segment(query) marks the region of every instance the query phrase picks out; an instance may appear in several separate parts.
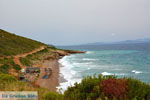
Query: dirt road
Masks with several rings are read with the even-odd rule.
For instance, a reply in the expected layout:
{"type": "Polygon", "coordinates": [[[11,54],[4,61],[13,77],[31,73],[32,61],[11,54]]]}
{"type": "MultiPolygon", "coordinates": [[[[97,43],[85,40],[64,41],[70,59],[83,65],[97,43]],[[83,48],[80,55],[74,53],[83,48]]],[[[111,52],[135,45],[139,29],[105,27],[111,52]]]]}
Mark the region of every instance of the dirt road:
{"type": "Polygon", "coordinates": [[[25,68],[27,66],[25,66],[20,62],[20,58],[23,57],[25,57],[31,54],[35,53],[44,49],[48,47],[45,46],[41,46],[41,47],[34,50],[30,52],[21,54],[14,56],[13,55],[13,60],[15,64],[19,65],[21,68],[25,68]]]}

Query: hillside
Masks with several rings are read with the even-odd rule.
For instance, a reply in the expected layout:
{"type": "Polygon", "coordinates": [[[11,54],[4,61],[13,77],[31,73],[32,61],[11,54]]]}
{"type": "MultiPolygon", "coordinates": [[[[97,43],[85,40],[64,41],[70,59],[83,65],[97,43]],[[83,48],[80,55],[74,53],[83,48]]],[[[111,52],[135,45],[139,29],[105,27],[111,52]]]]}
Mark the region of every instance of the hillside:
{"type": "Polygon", "coordinates": [[[36,64],[38,67],[40,62],[40,65],[44,60],[45,59],[49,58],[50,59],[58,59],[60,55],[61,56],[64,56],[69,54],[70,53],[80,53],[77,51],[63,50],[58,49],[53,46],[49,46],[45,44],[28,38],[20,36],[14,34],[1,29],[0,30],[0,73],[10,73],[10,69],[14,69],[18,71],[22,68],[24,67],[24,69],[28,65],[33,66],[31,65],[36,64]],[[33,57],[32,59],[30,58],[31,56],[33,57]]]}
{"type": "Polygon", "coordinates": [[[29,39],[24,37],[18,36],[14,34],[8,32],[1,29],[0,30],[0,56],[10,56],[20,54],[31,51],[36,48],[39,48],[41,46],[46,45],[40,42],[29,39]]]}
{"type": "MultiPolygon", "coordinates": [[[[58,60],[59,59],[64,56],[69,54],[76,53],[83,53],[83,52],[67,50],[58,49],[53,46],[49,45],[33,40],[13,34],[3,30],[0,30],[0,87],[0,91],[4,91],[6,90],[10,91],[14,90],[19,91],[21,86],[21,91],[27,91],[25,90],[31,91],[35,89],[36,90],[40,92],[41,91],[43,92],[56,91],[56,87],[58,84],[59,71],[58,60]],[[33,69],[35,68],[40,70],[39,71],[38,73],[33,72],[33,73],[22,72],[22,70],[27,70],[28,68],[33,69]],[[42,78],[46,75],[49,77],[45,79],[42,78]],[[13,82],[10,82],[12,78],[16,80],[12,83],[13,82]],[[51,70],[47,72],[43,69],[49,69],[51,70]],[[23,81],[20,77],[24,77],[23,81]],[[52,70],[53,74],[51,72],[52,70]]],[[[40,99],[41,98],[41,94],[39,94],[40,99]]]]}
{"type": "Polygon", "coordinates": [[[0,30],[0,91],[37,91],[38,93],[38,99],[41,100],[150,100],[150,85],[142,82],[135,79],[127,78],[118,78],[114,76],[101,76],[103,75],[96,76],[86,77],[80,82],[82,83],[75,83],[75,85],[68,88],[64,93],[65,94],[57,93],[56,92],[56,86],[58,86],[59,78],[59,65],[58,60],[62,57],[70,54],[79,53],[84,53],[86,52],[58,49],[53,46],[48,46],[42,43],[23,37],[7,32],[3,30],[0,30]],[[28,68],[32,68],[34,67],[39,68],[39,70],[35,72],[28,73],[26,72],[22,72],[21,68],[22,69],[28,68]],[[20,80],[20,76],[24,76],[24,80],[20,80]],[[46,75],[48,78],[42,77],[46,75]],[[49,71],[47,70],[50,69],[49,71]]]}

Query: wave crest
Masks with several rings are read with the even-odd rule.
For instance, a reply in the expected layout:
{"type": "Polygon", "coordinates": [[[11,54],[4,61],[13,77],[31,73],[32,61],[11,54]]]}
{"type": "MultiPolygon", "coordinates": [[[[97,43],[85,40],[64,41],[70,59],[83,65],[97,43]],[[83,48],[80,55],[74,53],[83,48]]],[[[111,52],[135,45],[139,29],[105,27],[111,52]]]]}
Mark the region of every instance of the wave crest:
{"type": "Polygon", "coordinates": [[[110,75],[114,75],[112,73],[104,72],[100,73],[105,76],[110,75]]]}
{"type": "Polygon", "coordinates": [[[143,72],[141,71],[133,70],[130,72],[137,74],[139,74],[143,72]]]}

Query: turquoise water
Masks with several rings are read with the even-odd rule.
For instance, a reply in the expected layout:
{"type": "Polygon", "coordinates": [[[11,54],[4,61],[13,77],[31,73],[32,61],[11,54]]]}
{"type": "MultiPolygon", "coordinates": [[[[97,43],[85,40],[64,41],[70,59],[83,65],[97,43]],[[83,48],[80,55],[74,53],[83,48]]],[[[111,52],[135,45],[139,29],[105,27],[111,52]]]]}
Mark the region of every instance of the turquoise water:
{"type": "Polygon", "coordinates": [[[66,89],[68,85],[69,86],[72,85],[76,82],[80,82],[83,77],[90,75],[98,74],[109,75],[115,75],[119,77],[130,77],[135,78],[147,83],[150,83],[150,51],[148,50],[85,50],[88,52],[84,54],[79,54],[67,56],[61,59],[60,62],[61,63],[63,67],[60,68],[61,75],[68,81],[65,82],[60,84],[60,88],[66,89]]]}
{"type": "Polygon", "coordinates": [[[150,76],[149,78],[150,72],[150,54],[145,52],[140,51],[126,50],[105,50],[101,51],[89,51],[89,53],[85,54],[76,55],[68,59],[68,61],[74,65],[73,70],[78,71],[82,77],[84,76],[96,74],[103,73],[114,74],[118,76],[124,76],[137,78],[145,82],[146,82],[150,83],[150,76]]]}

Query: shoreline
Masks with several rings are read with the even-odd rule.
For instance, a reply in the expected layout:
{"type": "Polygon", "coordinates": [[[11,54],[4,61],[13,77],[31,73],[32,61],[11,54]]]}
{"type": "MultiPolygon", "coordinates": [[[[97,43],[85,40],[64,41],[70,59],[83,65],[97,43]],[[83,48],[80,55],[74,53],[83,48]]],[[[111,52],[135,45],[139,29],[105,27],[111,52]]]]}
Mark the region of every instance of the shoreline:
{"type": "Polygon", "coordinates": [[[59,63],[59,60],[68,55],[73,54],[81,53],[85,53],[86,52],[78,51],[71,51],[73,52],[69,51],[57,51],[59,57],[57,58],[56,56],[56,59],[44,60],[42,64],[43,68],[51,68],[52,72],[52,73],[48,79],[42,79],[42,77],[44,74],[44,70],[42,70],[40,75],[36,82],[34,83],[37,85],[41,87],[46,88],[51,91],[56,92],[58,92],[57,89],[58,91],[57,87],[61,84],[59,83],[66,82],[67,80],[66,81],[62,75],[61,77],[60,71],[60,67],[64,67],[59,63]]]}

